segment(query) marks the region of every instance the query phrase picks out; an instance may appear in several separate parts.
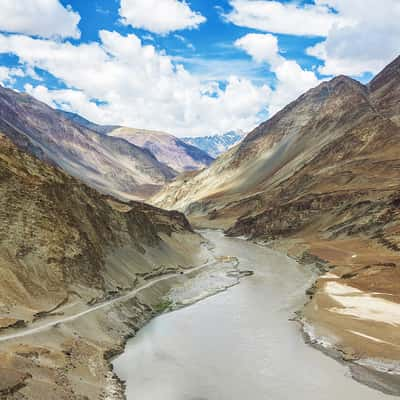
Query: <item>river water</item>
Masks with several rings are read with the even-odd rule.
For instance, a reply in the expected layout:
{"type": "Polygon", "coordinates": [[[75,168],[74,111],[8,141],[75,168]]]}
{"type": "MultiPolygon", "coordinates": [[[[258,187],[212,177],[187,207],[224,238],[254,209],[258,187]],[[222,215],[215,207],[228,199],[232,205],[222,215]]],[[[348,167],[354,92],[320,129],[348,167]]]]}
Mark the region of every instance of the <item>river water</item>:
{"type": "Polygon", "coordinates": [[[284,255],[239,239],[225,237],[219,231],[205,231],[204,235],[215,245],[215,254],[239,257],[240,269],[256,271],[254,275],[245,279],[237,286],[194,305],[156,318],[140,331],[138,335],[128,343],[125,353],[114,362],[115,370],[119,377],[127,382],[127,400],[307,400],[372,400],[393,398],[362,385],[352,379],[346,367],[304,343],[299,326],[289,320],[306,300],[304,293],[313,280],[312,272],[284,255]]]}

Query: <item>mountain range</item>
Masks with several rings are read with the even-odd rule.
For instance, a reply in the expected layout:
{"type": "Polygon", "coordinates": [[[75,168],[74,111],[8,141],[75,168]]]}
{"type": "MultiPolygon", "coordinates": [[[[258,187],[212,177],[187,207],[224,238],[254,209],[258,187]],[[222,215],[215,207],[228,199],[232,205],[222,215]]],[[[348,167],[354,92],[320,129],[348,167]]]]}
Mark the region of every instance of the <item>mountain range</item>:
{"type": "Polygon", "coordinates": [[[100,134],[123,139],[139,147],[149,150],[159,161],[172,168],[175,172],[180,173],[204,168],[210,165],[215,159],[206,152],[194,144],[189,143],[189,140],[180,139],[172,135],[165,132],[112,125],[98,125],[88,120],[77,114],[64,111],[59,111],[65,116],[72,121],[80,125],[100,134]]]}
{"type": "MultiPolygon", "coordinates": [[[[311,299],[299,317],[310,340],[320,348],[321,343],[332,343],[338,357],[344,360],[377,359],[399,360],[400,353],[393,343],[398,343],[399,337],[388,310],[399,310],[400,292],[400,57],[395,60],[366,85],[345,76],[339,76],[310,90],[247,135],[240,144],[223,154],[206,170],[194,173],[191,177],[179,178],[168,185],[151,199],[152,203],[166,208],[184,211],[192,223],[201,227],[224,228],[227,235],[249,238],[284,251],[304,263],[316,265],[322,276],[308,292],[311,299]]],[[[380,387],[386,387],[377,377],[380,387]]]]}
{"type": "Polygon", "coordinates": [[[221,135],[216,135],[197,137],[186,137],[182,138],[183,141],[198,148],[203,150],[208,153],[211,157],[216,158],[240,142],[246,135],[241,131],[231,131],[221,135]]]}
{"type": "Polygon", "coordinates": [[[115,125],[100,125],[90,121],[87,119],[78,114],[62,110],[58,110],[61,115],[83,127],[103,135],[107,134],[115,129],[119,128],[121,126],[115,125]]]}
{"type": "Polygon", "coordinates": [[[121,202],[114,198],[103,195],[55,167],[21,150],[6,136],[0,132],[0,332],[0,399],[65,399],[101,398],[112,389],[115,398],[123,399],[123,388],[112,372],[110,358],[122,350],[124,339],[135,332],[155,313],[163,295],[169,288],[168,281],[155,290],[131,296],[111,307],[105,307],[106,303],[125,295],[146,284],[153,278],[178,274],[184,266],[205,262],[202,252],[201,237],[193,232],[183,214],[165,211],[139,202],[121,202]],[[74,316],[84,313],[85,318],[76,323],[74,316]],[[9,335],[17,334],[17,340],[7,340],[4,334],[9,335]],[[58,324],[56,319],[65,319],[68,323],[58,324]],[[28,330],[36,328],[33,335],[28,330]]]}
{"type": "Polygon", "coordinates": [[[161,162],[170,167],[175,171],[179,173],[203,169],[209,166],[215,160],[204,151],[192,145],[188,144],[176,137],[167,133],[157,131],[120,127],[109,132],[108,135],[112,137],[117,137],[125,140],[135,145],[148,150],[161,162]]]}
{"type": "MultiPolygon", "coordinates": [[[[385,189],[385,197],[395,193],[397,171],[395,165],[399,124],[399,92],[400,82],[399,77],[400,57],[366,85],[345,76],[339,76],[309,91],[246,136],[240,144],[219,157],[211,167],[182,182],[174,181],[152,199],[153,203],[186,211],[190,217],[211,225],[219,224],[238,234],[246,233],[252,236],[280,236],[280,230],[286,234],[300,231],[303,226],[311,223],[318,208],[315,201],[321,202],[321,208],[329,197],[334,204],[333,196],[345,196],[349,202],[355,201],[355,193],[365,192],[366,197],[378,192],[378,188],[385,189]],[[274,215],[290,205],[296,207],[297,202],[313,210],[304,221],[298,219],[300,214],[296,214],[296,224],[291,224],[286,216],[280,228],[274,215]],[[266,223],[266,218],[271,219],[271,224],[266,223]],[[257,224],[260,219],[263,223],[257,224]]],[[[328,208],[319,211],[333,214],[343,207],[342,202],[338,202],[338,209],[328,208]]]]}
{"type": "Polygon", "coordinates": [[[156,192],[167,182],[183,171],[206,167],[214,160],[205,153],[175,138],[171,135],[151,133],[154,142],[150,140],[150,132],[139,131],[140,135],[133,135],[131,129],[129,138],[123,138],[128,129],[115,126],[103,126],[95,124],[75,114],[61,112],[53,109],[30,96],[0,87],[0,130],[23,149],[46,161],[58,166],[65,171],[103,193],[127,200],[143,200],[156,192]],[[148,134],[147,139],[139,139],[141,134],[148,134]],[[114,133],[119,131],[120,135],[114,133]]]}
{"type": "Polygon", "coordinates": [[[33,326],[41,319],[83,314],[95,304],[99,306],[121,294],[132,293],[125,304],[88,316],[83,324],[52,325],[51,335],[36,333],[34,341],[5,341],[0,352],[0,397],[23,388],[29,399],[50,389],[54,398],[100,398],[112,384],[114,378],[108,360],[122,348],[123,340],[166,305],[158,303],[169,286],[164,282],[140,296],[132,295],[138,284],[147,285],[152,278],[170,274],[181,277],[183,266],[205,263],[209,255],[202,239],[190,226],[224,229],[227,235],[247,238],[279,249],[307,264],[313,263],[322,275],[308,291],[310,301],[298,318],[303,325],[312,324],[311,343],[319,343],[315,337],[333,337],[339,355],[345,360],[400,360],[398,324],[400,291],[400,56],[365,85],[349,77],[339,76],[308,91],[243,138],[234,133],[219,137],[193,141],[215,155],[222,149],[230,148],[215,160],[204,151],[166,133],[115,126],[100,126],[74,114],[66,114],[51,108],[28,95],[0,87],[0,331],[33,326]],[[151,205],[136,201],[147,199],[151,205]],[[78,386],[80,395],[73,394],[78,386]]]}
{"type": "Polygon", "coordinates": [[[56,111],[28,95],[19,93],[0,87],[0,130],[9,137],[23,149],[59,167],[71,175],[80,179],[100,191],[124,199],[141,199],[155,192],[177,174],[170,167],[158,161],[152,153],[121,139],[108,137],[95,132],[73,122],[56,111]]]}

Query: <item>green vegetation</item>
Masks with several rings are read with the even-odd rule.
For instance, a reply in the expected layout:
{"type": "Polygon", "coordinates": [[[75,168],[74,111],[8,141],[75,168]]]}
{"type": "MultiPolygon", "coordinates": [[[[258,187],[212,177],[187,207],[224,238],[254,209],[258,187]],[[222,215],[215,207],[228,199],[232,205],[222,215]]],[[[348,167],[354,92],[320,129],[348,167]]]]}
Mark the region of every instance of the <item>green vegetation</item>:
{"type": "Polygon", "coordinates": [[[154,306],[154,310],[158,313],[162,313],[168,310],[172,307],[172,301],[166,299],[162,301],[161,302],[154,306]]]}

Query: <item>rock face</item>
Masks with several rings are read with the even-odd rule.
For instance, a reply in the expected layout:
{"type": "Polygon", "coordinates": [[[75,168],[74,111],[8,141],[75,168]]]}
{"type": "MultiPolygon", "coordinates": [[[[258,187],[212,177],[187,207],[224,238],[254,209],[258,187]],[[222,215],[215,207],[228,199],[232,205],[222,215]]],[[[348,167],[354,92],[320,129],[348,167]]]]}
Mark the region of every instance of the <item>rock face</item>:
{"type": "Polygon", "coordinates": [[[180,254],[180,247],[171,248],[171,236],[182,234],[193,236],[190,226],[184,216],[177,212],[168,212],[137,202],[123,203],[102,195],[73,178],[21,151],[6,136],[0,135],[0,278],[0,318],[6,327],[15,325],[17,321],[29,322],[41,313],[53,310],[78,296],[88,302],[124,287],[129,287],[129,282],[134,282],[137,273],[150,273],[164,257],[167,263],[174,259],[183,264],[190,259],[190,255],[180,254]],[[160,259],[155,258],[158,250],[160,259]]]}
{"type": "Polygon", "coordinates": [[[245,137],[244,133],[240,131],[236,132],[232,131],[226,133],[222,135],[217,135],[201,137],[186,137],[181,140],[189,144],[197,147],[208,153],[211,157],[216,158],[231,148],[236,145],[245,137]]]}
{"type": "Polygon", "coordinates": [[[178,173],[202,169],[207,167],[215,160],[202,150],[192,145],[188,144],[172,135],[162,132],[130,128],[118,128],[109,133],[109,136],[121,138],[135,145],[148,150],[161,162],[171,168],[178,173]]]}
{"type": "MultiPolygon", "coordinates": [[[[134,292],[158,277],[163,278],[191,266],[203,264],[206,260],[201,237],[194,232],[182,213],[164,211],[139,202],[121,202],[109,196],[103,195],[53,166],[21,150],[5,134],[0,134],[0,398],[18,400],[39,398],[43,400],[124,399],[123,385],[112,372],[109,358],[122,351],[126,339],[131,336],[156,313],[157,306],[170,287],[168,281],[163,281],[140,292],[134,292]],[[28,335],[18,335],[34,328],[28,335]],[[43,331],[35,329],[46,326],[43,331]]],[[[32,146],[27,139],[18,145],[32,146]]]]}
{"type": "Polygon", "coordinates": [[[0,130],[14,141],[18,146],[44,160],[57,165],[69,174],[78,178],[100,191],[124,199],[143,199],[156,192],[169,180],[177,174],[172,169],[158,161],[150,152],[123,140],[106,136],[86,128],[73,122],[55,110],[27,95],[22,94],[0,87],[0,130]]]}

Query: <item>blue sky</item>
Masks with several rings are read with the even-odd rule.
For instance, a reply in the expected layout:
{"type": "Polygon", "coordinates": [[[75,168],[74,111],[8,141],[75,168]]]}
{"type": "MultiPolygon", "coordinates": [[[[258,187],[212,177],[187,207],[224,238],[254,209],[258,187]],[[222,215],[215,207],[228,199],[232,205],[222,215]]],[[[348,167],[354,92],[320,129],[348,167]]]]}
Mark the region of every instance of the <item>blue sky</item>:
{"type": "Polygon", "coordinates": [[[250,130],[308,89],[338,74],[347,74],[365,83],[398,53],[400,6],[398,0],[381,0],[379,8],[373,0],[296,0],[130,0],[3,0],[0,22],[0,84],[22,91],[26,91],[52,106],[79,113],[97,123],[118,124],[168,131],[179,136],[206,135],[233,130],[250,130]]]}

